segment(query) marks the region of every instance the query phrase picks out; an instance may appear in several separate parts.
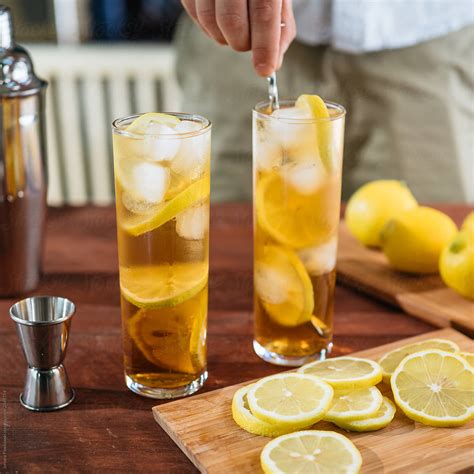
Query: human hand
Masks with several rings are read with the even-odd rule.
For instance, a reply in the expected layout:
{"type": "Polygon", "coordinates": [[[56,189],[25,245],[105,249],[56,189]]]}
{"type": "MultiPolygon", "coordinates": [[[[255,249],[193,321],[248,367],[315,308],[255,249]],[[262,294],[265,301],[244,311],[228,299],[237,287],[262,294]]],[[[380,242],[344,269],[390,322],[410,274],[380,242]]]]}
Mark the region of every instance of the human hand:
{"type": "Polygon", "coordinates": [[[236,51],[252,51],[253,64],[256,71],[260,76],[267,76],[280,68],[286,51],[296,35],[296,28],[292,6],[292,0],[181,0],[186,11],[206,34],[220,44],[229,46],[236,51]]]}

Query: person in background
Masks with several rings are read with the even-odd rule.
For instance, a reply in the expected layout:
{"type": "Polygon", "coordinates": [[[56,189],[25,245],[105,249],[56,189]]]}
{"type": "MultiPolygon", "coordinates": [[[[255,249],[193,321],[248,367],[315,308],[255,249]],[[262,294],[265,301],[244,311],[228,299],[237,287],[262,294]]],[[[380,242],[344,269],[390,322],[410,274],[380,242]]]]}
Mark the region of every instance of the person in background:
{"type": "Polygon", "coordinates": [[[218,201],[251,199],[251,108],[268,94],[265,77],[277,69],[280,97],[295,97],[303,93],[315,93],[326,99],[341,103],[347,110],[344,159],[343,198],[347,199],[360,185],[375,178],[400,179],[406,181],[418,199],[425,202],[474,202],[474,2],[470,0],[443,1],[439,0],[358,0],[181,0],[189,16],[182,15],[175,39],[178,51],[177,74],[183,93],[184,108],[208,116],[213,123],[213,199],[218,201]]]}

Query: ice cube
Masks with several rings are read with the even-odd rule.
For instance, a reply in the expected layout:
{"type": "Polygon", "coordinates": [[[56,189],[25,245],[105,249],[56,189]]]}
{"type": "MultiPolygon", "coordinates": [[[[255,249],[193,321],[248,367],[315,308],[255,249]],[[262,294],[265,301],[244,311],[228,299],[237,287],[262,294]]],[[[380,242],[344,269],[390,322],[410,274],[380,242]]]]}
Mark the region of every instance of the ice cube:
{"type": "Polygon", "coordinates": [[[202,127],[202,124],[191,120],[183,120],[175,126],[175,132],[180,133],[188,133],[195,132],[199,131],[202,127]]]}
{"type": "Polygon", "coordinates": [[[272,112],[271,116],[281,120],[271,120],[270,130],[272,137],[272,141],[279,143],[287,152],[296,149],[307,146],[316,142],[317,138],[317,130],[315,125],[311,123],[299,122],[299,120],[313,118],[309,109],[292,107],[288,108],[278,109],[272,112]]]}
{"type": "Polygon", "coordinates": [[[264,301],[271,304],[278,305],[284,303],[287,299],[287,289],[289,286],[287,277],[281,272],[272,267],[258,262],[255,267],[255,273],[254,277],[255,281],[255,289],[258,296],[264,301]]]}
{"type": "Polygon", "coordinates": [[[310,157],[306,162],[302,157],[302,162],[298,163],[290,163],[282,168],[282,175],[286,182],[301,194],[308,195],[315,193],[321,186],[327,178],[327,173],[319,157],[311,159],[310,157]]]}
{"type": "Polygon", "coordinates": [[[161,202],[164,198],[169,185],[170,177],[170,173],[169,169],[156,164],[145,162],[139,162],[131,168],[129,179],[127,179],[127,191],[137,199],[156,204],[161,202]]]}
{"type": "Polygon", "coordinates": [[[254,126],[253,135],[253,157],[257,168],[263,171],[269,171],[280,166],[283,161],[283,151],[280,144],[272,140],[267,140],[265,134],[260,133],[254,126]]]}
{"type": "MultiPolygon", "coordinates": [[[[200,176],[204,170],[207,162],[210,150],[210,137],[209,133],[203,133],[198,135],[189,137],[184,137],[180,138],[181,144],[179,152],[171,164],[172,171],[180,175],[190,179],[194,179],[200,176]]],[[[175,131],[179,133],[186,133],[195,132],[201,129],[202,125],[192,121],[182,121],[175,126],[175,131]]]]}
{"type": "Polygon", "coordinates": [[[156,204],[145,201],[143,199],[139,199],[128,193],[124,191],[122,194],[122,203],[125,208],[132,213],[136,214],[140,214],[142,215],[150,213],[154,208],[156,204]]]}
{"type": "Polygon", "coordinates": [[[183,211],[176,216],[176,231],[179,236],[187,240],[199,240],[204,238],[209,229],[209,205],[205,203],[198,206],[194,206],[183,211]]]}
{"type": "Polygon", "coordinates": [[[310,275],[317,276],[331,272],[336,267],[337,249],[337,238],[335,237],[325,243],[320,245],[299,250],[298,254],[303,264],[310,275]]]}
{"type": "Polygon", "coordinates": [[[147,159],[159,162],[172,160],[177,154],[181,144],[181,140],[176,135],[176,130],[164,124],[154,122],[150,122],[146,130],[146,134],[154,134],[152,135],[145,135],[143,139],[143,156],[147,159]],[[170,134],[170,137],[165,136],[170,134]]]}
{"type": "Polygon", "coordinates": [[[282,108],[273,110],[271,116],[273,117],[290,120],[294,119],[298,120],[303,119],[311,119],[312,117],[311,110],[305,107],[289,107],[287,108],[282,108]]]}

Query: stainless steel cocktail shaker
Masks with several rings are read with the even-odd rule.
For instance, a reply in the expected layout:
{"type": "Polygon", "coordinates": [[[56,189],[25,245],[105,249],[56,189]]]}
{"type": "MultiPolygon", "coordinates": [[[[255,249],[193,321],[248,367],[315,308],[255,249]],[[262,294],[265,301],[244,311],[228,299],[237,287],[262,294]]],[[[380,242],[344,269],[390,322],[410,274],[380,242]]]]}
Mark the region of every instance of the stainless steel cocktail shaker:
{"type": "Polygon", "coordinates": [[[37,285],[39,280],[46,208],[45,124],[44,119],[44,94],[47,84],[35,75],[31,59],[26,51],[15,43],[10,10],[6,7],[0,6],[0,296],[20,294],[33,290],[37,285]]]}

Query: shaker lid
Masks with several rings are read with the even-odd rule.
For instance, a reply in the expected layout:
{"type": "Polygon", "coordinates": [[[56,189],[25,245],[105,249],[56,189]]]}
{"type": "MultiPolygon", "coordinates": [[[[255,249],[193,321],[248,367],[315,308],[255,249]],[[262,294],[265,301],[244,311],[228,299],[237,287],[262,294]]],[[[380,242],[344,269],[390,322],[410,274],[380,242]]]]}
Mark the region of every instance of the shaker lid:
{"type": "Polygon", "coordinates": [[[48,84],[36,76],[30,56],[22,47],[16,44],[14,38],[11,12],[9,8],[4,6],[0,6],[0,96],[21,96],[33,94],[37,92],[42,88],[48,84]]]}

